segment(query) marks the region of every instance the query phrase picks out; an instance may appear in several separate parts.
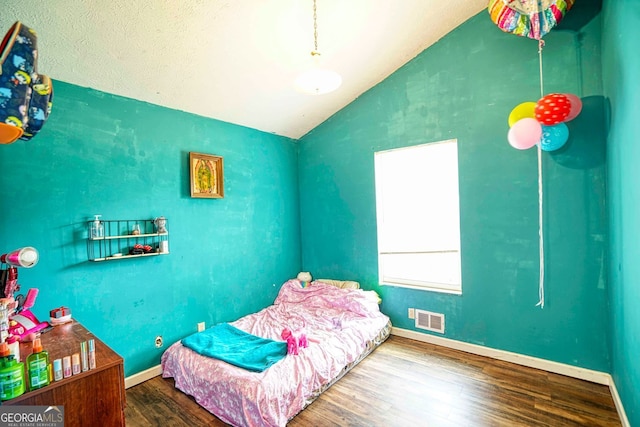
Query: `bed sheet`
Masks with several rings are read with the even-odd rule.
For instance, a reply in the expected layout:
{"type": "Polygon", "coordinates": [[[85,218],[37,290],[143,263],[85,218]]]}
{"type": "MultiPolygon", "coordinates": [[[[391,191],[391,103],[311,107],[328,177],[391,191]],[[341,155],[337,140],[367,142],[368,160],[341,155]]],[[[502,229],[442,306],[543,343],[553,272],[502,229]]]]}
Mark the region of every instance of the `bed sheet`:
{"type": "Polygon", "coordinates": [[[287,355],[284,359],[262,372],[251,372],[216,359],[204,357],[176,342],[162,356],[163,377],[173,377],[177,388],[194,397],[199,404],[227,423],[237,426],[283,426],[317,396],[319,390],[323,390],[335,379],[344,374],[344,367],[359,362],[362,354],[372,351],[371,342],[379,338],[381,331],[389,329],[389,318],[379,311],[376,294],[369,291],[337,288],[317,281],[311,286],[302,289],[298,280],[291,280],[283,284],[273,305],[231,323],[234,327],[261,337],[279,340],[283,328],[304,331],[311,340],[308,347],[300,350],[299,355],[287,355]]]}

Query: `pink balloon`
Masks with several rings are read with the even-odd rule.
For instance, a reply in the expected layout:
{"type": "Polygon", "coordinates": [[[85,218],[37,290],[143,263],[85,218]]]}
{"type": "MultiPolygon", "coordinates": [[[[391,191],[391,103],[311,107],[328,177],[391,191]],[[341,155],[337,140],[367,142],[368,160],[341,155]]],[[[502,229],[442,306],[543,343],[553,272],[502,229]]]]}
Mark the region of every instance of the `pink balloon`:
{"type": "Polygon", "coordinates": [[[508,140],[510,145],[515,148],[522,150],[530,148],[540,141],[542,134],[542,126],[535,118],[524,118],[513,124],[508,133],[508,140]]]}
{"type": "Polygon", "coordinates": [[[569,99],[570,105],[570,110],[569,114],[564,121],[569,121],[575,119],[580,113],[582,109],[582,104],[581,100],[578,96],[571,94],[563,94],[569,99]]]}

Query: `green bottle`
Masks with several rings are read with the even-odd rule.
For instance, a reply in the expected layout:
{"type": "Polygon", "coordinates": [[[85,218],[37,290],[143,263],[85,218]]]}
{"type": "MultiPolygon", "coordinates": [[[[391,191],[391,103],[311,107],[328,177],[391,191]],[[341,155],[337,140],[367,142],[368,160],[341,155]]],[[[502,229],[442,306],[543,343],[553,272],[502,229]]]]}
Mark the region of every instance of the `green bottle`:
{"type": "Polygon", "coordinates": [[[38,389],[49,384],[49,361],[48,352],[44,351],[43,350],[40,338],[36,338],[33,342],[33,353],[27,357],[26,362],[29,378],[29,389],[32,390],[38,389]]]}
{"type": "Polygon", "coordinates": [[[11,355],[8,345],[4,341],[0,346],[0,399],[2,401],[11,399],[21,395],[25,392],[24,369],[24,365],[20,362],[16,361],[13,355],[11,355]]]}

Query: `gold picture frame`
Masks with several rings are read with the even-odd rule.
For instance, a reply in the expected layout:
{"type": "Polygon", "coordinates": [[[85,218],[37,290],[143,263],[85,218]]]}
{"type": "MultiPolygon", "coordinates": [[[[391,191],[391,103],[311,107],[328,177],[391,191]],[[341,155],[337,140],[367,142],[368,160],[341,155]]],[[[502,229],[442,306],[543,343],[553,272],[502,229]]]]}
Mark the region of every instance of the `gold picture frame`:
{"type": "Polygon", "coordinates": [[[190,179],[190,193],[192,198],[224,198],[224,180],[223,157],[219,156],[190,152],[189,155],[190,179]]]}

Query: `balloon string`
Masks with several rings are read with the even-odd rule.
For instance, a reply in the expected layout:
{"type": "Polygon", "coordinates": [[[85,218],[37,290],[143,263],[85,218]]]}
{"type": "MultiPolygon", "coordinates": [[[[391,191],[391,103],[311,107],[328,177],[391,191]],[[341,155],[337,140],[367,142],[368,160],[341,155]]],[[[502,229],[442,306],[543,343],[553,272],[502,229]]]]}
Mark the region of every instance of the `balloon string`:
{"type": "Polygon", "coordinates": [[[544,95],[544,91],[543,72],[543,68],[542,51],[544,46],[544,42],[541,38],[539,41],[538,47],[539,63],[539,67],[540,89],[540,96],[543,97],[544,95]]]}
{"type": "MultiPolygon", "coordinates": [[[[542,169],[542,151],[539,143],[537,148],[538,164],[538,191],[539,213],[539,264],[540,268],[539,275],[539,302],[535,305],[544,308],[544,301],[545,297],[544,292],[544,248],[543,225],[543,192],[542,169]]],[[[544,95],[543,73],[542,54],[542,50],[545,42],[540,38],[538,51],[539,55],[540,89],[542,98],[544,95]]]]}
{"type": "Polygon", "coordinates": [[[544,251],[543,221],[543,198],[542,165],[542,152],[539,143],[537,151],[538,155],[538,190],[539,212],[539,259],[540,269],[539,276],[539,302],[535,305],[544,308],[544,251]]]}

